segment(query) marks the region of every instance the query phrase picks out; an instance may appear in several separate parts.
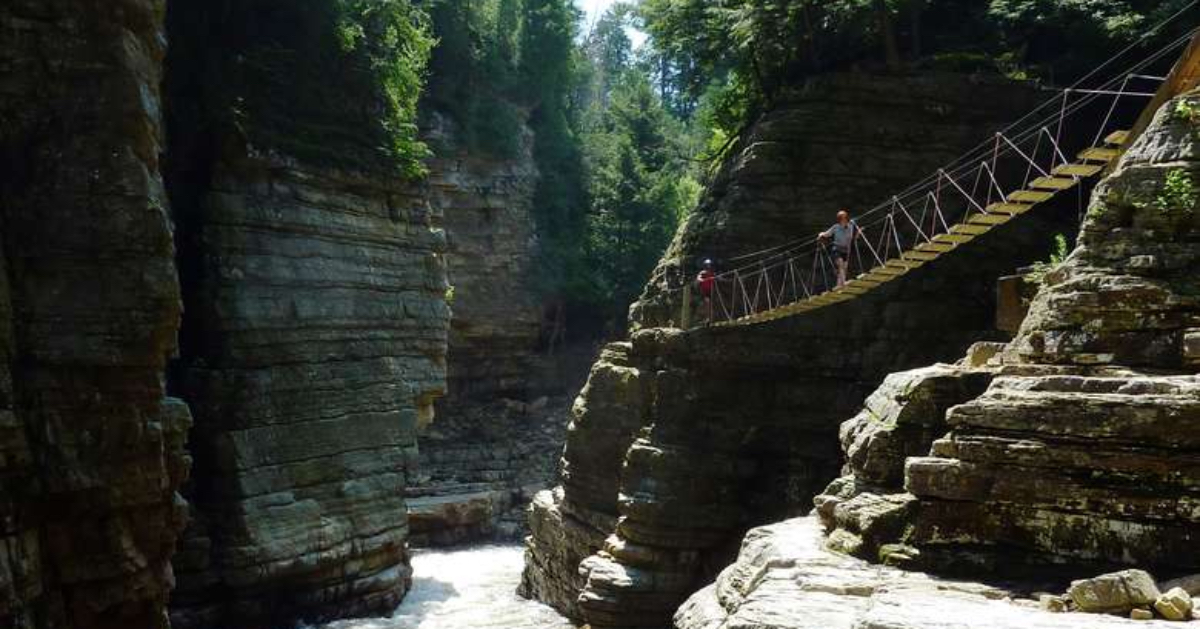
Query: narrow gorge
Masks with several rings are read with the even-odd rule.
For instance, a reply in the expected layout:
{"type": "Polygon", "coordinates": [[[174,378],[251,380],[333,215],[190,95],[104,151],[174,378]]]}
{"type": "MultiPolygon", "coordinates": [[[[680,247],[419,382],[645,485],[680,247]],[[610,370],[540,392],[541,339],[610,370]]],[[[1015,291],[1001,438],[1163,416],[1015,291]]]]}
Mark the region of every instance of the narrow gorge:
{"type": "MultiPolygon", "coordinates": [[[[913,0],[873,3],[511,0],[0,0],[0,626],[16,629],[561,629],[769,629],[1103,628],[1193,619],[1200,529],[1200,51],[1198,1],[1122,2],[1085,12],[1070,2],[913,0]],[[840,209],[862,219],[962,170],[962,155],[984,156],[972,189],[941,206],[940,187],[919,213],[891,209],[896,249],[872,253],[889,279],[825,292],[816,282],[838,255],[814,254],[805,310],[768,289],[766,317],[719,320],[702,269],[739,281],[827,229],[840,209]],[[1001,153],[1030,162],[1024,176],[999,168],[1001,153]],[[1006,193],[1039,182],[1028,204],[1006,193]]],[[[743,316],[760,306],[743,287],[743,316]]]]}

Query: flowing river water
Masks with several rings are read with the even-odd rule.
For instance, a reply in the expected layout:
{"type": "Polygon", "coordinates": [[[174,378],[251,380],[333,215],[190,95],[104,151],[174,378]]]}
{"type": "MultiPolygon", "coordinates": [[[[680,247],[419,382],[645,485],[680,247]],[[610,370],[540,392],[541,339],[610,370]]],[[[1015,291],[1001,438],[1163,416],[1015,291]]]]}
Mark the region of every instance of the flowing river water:
{"type": "Polygon", "coordinates": [[[403,603],[390,618],[382,618],[340,621],[323,626],[318,629],[572,629],[572,625],[549,607],[518,597],[516,592],[523,566],[523,548],[516,545],[490,545],[447,551],[415,551],[413,560],[414,576],[413,588],[403,603]]]}

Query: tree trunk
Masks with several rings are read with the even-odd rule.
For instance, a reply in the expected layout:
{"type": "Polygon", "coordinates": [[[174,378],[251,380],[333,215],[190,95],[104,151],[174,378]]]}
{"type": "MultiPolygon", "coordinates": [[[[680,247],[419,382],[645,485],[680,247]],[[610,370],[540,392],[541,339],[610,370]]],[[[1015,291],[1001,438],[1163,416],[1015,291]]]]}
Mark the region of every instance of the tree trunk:
{"type": "Polygon", "coordinates": [[[921,57],[922,53],[922,43],[921,30],[922,16],[926,6],[926,0],[911,0],[910,6],[911,28],[911,59],[915,61],[921,57]]]}
{"type": "Polygon", "coordinates": [[[886,0],[873,0],[876,10],[878,25],[883,42],[887,66],[891,71],[898,71],[901,66],[901,57],[899,51],[890,8],[887,7],[886,0]]]}

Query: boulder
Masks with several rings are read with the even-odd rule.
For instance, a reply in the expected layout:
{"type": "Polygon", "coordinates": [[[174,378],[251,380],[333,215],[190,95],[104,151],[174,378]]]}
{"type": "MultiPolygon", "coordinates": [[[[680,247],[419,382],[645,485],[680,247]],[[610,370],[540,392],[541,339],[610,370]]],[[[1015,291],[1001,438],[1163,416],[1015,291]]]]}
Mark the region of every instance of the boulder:
{"type": "Polygon", "coordinates": [[[1132,569],[1103,575],[1089,579],[1073,581],[1067,593],[1068,597],[1079,611],[1090,613],[1109,613],[1127,615],[1132,609],[1154,605],[1161,595],[1152,576],[1145,571],[1132,569]]]}
{"type": "Polygon", "coordinates": [[[1165,619],[1176,621],[1191,620],[1193,610],[1193,600],[1187,591],[1179,587],[1175,587],[1162,594],[1154,603],[1155,610],[1165,619]]]}

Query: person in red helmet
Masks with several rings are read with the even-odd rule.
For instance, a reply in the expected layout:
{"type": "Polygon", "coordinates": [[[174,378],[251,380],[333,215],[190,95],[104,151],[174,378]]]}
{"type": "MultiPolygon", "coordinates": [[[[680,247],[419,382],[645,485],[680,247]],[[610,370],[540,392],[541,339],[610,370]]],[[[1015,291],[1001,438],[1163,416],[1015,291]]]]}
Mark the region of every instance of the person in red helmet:
{"type": "Polygon", "coordinates": [[[854,241],[860,234],[858,226],[852,221],[848,210],[843,209],[837,213],[837,222],[830,228],[818,234],[819,240],[823,242],[831,240],[830,255],[836,267],[838,289],[846,285],[849,259],[854,241]]]}
{"type": "Polygon", "coordinates": [[[696,280],[698,288],[703,300],[704,311],[708,322],[711,323],[713,314],[712,297],[716,282],[716,276],[711,259],[706,259],[703,264],[703,267],[697,276],[696,280]]]}

